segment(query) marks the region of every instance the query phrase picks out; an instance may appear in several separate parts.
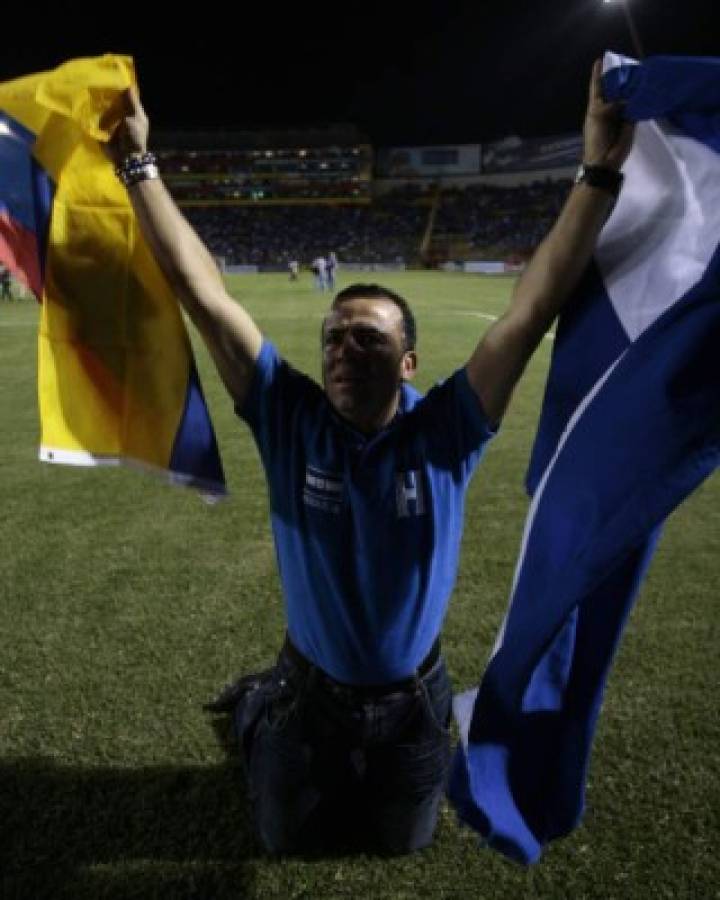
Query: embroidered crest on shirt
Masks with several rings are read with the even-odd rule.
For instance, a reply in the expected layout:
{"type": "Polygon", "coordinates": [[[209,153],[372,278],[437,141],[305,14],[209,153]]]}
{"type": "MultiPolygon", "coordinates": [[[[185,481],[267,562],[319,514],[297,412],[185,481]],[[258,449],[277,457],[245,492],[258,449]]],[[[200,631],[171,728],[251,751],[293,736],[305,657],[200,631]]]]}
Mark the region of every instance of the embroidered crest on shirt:
{"type": "Polygon", "coordinates": [[[425,514],[425,498],[421,470],[410,470],[396,474],[396,500],[398,517],[419,516],[425,514]]]}
{"type": "Polygon", "coordinates": [[[306,466],[305,484],[303,491],[303,498],[305,505],[328,512],[338,514],[341,510],[343,487],[342,475],[338,473],[329,473],[312,466],[306,466]]]}

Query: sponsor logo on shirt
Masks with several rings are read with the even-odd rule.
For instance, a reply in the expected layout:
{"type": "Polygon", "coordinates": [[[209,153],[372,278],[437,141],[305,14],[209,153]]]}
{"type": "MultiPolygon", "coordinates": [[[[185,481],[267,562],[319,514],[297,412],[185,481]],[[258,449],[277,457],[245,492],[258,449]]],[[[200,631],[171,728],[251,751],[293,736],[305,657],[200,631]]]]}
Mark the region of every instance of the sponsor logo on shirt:
{"type": "Polygon", "coordinates": [[[312,466],[307,466],[303,494],[303,500],[305,505],[328,512],[339,514],[342,506],[343,485],[342,474],[327,472],[312,466]]]}
{"type": "Polygon", "coordinates": [[[396,500],[398,517],[422,516],[426,510],[423,481],[420,470],[411,470],[404,472],[396,473],[396,500]]]}

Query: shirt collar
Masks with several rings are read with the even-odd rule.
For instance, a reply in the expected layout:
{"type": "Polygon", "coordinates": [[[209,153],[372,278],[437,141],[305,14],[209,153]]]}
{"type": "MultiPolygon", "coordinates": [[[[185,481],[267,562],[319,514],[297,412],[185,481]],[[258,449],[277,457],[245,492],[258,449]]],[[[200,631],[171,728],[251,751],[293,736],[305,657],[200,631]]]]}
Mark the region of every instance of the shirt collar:
{"type": "Polygon", "coordinates": [[[335,411],[328,401],[331,418],[354,443],[367,443],[376,439],[396,427],[402,417],[414,407],[422,396],[418,391],[404,381],[400,387],[400,394],[397,411],[394,416],[386,426],[378,431],[371,434],[365,434],[357,429],[335,411]]]}

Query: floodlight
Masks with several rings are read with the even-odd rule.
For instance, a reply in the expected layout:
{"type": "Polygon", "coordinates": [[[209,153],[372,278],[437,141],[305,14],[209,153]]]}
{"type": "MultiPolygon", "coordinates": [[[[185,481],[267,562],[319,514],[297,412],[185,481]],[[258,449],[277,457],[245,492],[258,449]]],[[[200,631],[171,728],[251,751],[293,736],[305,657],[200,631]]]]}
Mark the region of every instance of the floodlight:
{"type": "Polygon", "coordinates": [[[630,6],[628,0],[603,0],[603,4],[617,3],[622,7],[627,23],[634,49],[638,59],[642,59],[645,54],[640,38],[639,33],[631,13],[630,6]]]}

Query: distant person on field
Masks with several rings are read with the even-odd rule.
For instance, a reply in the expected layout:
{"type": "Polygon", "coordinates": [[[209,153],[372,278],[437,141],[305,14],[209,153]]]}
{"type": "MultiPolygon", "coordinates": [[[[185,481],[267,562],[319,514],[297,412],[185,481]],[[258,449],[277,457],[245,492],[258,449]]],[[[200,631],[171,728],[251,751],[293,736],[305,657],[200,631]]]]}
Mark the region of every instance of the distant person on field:
{"type": "Polygon", "coordinates": [[[289,277],[290,281],[297,281],[299,277],[299,273],[300,269],[298,261],[293,259],[288,262],[289,273],[289,277]]]}
{"type": "Polygon", "coordinates": [[[621,179],[618,171],[630,150],[632,130],[600,95],[600,65],[594,65],[584,130],[585,175],[571,190],[560,215],[517,283],[508,309],[481,338],[468,360],[423,396],[410,386],[418,365],[415,319],[405,299],[379,285],[355,284],[333,299],[322,326],[322,386],[292,367],[229,294],[207,250],[174,205],[147,150],[148,122],[135,91],[127,92],[127,113],[110,146],[146,239],[177,296],[205,340],[238,413],[252,431],[267,475],[273,530],[287,617],[287,633],[274,670],[230,685],[212,708],[232,712],[247,772],[249,796],[260,838],[269,852],[286,853],[322,847],[348,823],[362,834],[365,844],[398,855],[426,846],[432,839],[450,763],[449,723],[452,691],[440,645],[440,633],[457,572],[466,489],[485,448],[498,427],[525,366],[587,266],[600,231],[613,205],[621,179]]]}
{"type": "Polygon", "coordinates": [[[335,280],[338,267],[338,261],[335,252],[329,252],[327,259],[326,266],[327,286],[329,291],[334,291],[336,284],[335,280]]]}
{"type": "Polygon", "coordinates": [[[319,256],[314,259],[311,267],[315,277],[315,288],[323,293],[327,287],[327,261],[323,256],[319,256]]]}
{"type": "Polygon", "coordinates": [[[13,299],[11,288],[11,274],[8,268],[0,264],[0,300],[5,300],[12,301],[13,299]]]}

